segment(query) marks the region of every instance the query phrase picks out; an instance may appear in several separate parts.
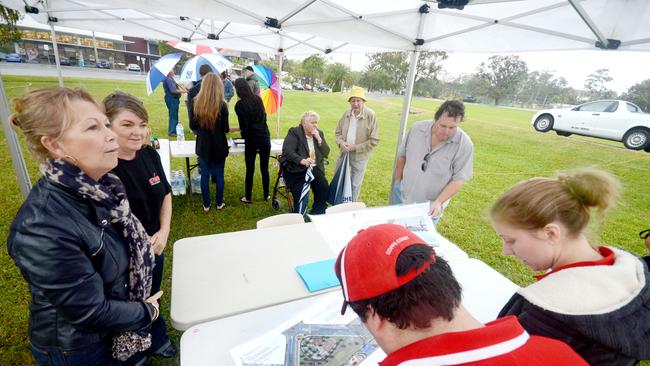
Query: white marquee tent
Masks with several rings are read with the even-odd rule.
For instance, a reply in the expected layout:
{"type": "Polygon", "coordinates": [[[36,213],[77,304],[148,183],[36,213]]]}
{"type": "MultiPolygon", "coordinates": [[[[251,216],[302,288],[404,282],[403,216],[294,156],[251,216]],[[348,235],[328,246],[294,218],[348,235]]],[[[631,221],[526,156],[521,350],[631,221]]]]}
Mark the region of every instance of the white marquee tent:
{"type": "MultiPolygon", "coordinates": [[[[418,56],[420,50],[436,50],[496,53],[528,51],[597,49],[614,50],[650,51],[650,2],[645,0],[527,0],[523,1],[483,0],[442,0],[435,1],[395,0],[190,0],[181,1],[157,0],[121,0],[99,1],[61,0],[0,0],[3,5],[32,13],[37,21],[69,27],[165,40],[179,39],[226,48],[235,48],[247,51],[274,53],[287,52],[298,54],[340,52],[368,52],[380,50],[399,50],[412,52],[402,113],[401,127],[398,144],[405,131],[418,56]]],[[[0,110],[7,131],[7,111],[0,110]]]]}

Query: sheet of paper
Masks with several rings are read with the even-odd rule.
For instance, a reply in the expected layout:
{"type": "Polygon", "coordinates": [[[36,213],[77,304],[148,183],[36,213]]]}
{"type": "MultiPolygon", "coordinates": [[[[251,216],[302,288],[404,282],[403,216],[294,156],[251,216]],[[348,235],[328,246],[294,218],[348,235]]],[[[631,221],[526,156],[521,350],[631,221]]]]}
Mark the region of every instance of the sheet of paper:
{"type": "Polygon", "coordinates": [[[438,233],[427,213],[429,207],[427,203],[404,205],[395,205],[369,208],[361,210],[334,214],[309,216],[334,253],[339,253],[358,231],[377,224],[392,223],[405,226],[433,247],[437,254],[448,260],[468,259],[467,253],[438,233]]]}
{"type": "Polygon", "coordinates": [[[313,292],[340,285],[334,271],[335,258],[324,260],[300,265],[296,267],[296,271],[303,281],[309,292],[313,292]]]}

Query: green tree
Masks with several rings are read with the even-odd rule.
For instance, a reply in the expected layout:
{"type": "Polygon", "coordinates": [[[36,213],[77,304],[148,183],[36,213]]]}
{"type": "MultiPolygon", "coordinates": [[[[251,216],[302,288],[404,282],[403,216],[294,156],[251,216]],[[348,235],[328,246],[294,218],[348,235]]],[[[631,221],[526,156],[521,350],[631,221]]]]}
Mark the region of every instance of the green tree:
{"type": "Polygon", "coordinates": [[[408,65],[405,52],[385,52],[381,53],[368,54],[369,61],[367,67],[367,73],[370,72],[365,81],[369,90],[389,90],[395,92],[400,92],[404,87],[408,69],[408,65]]]}
{"type": "Polygon", "coordinates": [[[506,96],[514,95],[517,91],[521,83],[526,78],[528,69],[526,63],[517,56],[511,55],[503,56],[497,55],[489,58],[486,63],[481,63],[478,68],[478,74],[483,83],[484,92],[490,97],[494,99],[496,105],[499,105],[500,100],[506,96]]]}
{"type": "Polygon", "coordinates": [[[525,83],[523,83],[520,95],[523,104],[530,105],[539,105],[543,106],[552,103],[556,103],[567,104],[566,101],[571,99],[566,96],[572,93],[572,89],[568,87],[568,83],[564,77],[558,77],[547,71],[533,71],[528,76],[525,83]]]}
{"type": "Polygon", "coordinates": [[[394,85],[394,81],[391,75],[382,69],[378,68],[375,69],[369,68],[364,72],[362,73],[361,77],[358,82],[359,85],[365,88],[369,91],[388,91],[393,90],[394,85]]]}
{"type": "MultiPolygon", "coordinates": [[[[377,70],[381,70],[392,77],[391,81],[387,90],[399,93],[405,88],[409,65],[409,53],[405,52],[386,52],[367,55],[369,59],[368,69],[377,70]]],[[[414,94],[430,96],[434,94],[437,87],[439,85],[438,76],[443,67],[441,63],[449,57],[445,51],[421,51],[416,68],[414,94]]]]}
{"type": "Polygon", "coordinates": [[[318,54],[307,57],[301,64],[302,76],[308,78],[309,82],[312,86],[315,84],[316,80],[321,78],[324,72],[326,63],[325,59],[318,54]]]}
{"type": "Polygon", "coordinates": [[[606,85],[614,79],[609,75],[609,69],[598,69],[593,73],[588,76],[584,83],[585,89],[589,91],[592,98],[599,99],[604,99],[613,97],[617,94],[609,89],[606,85]]]}
{"type": "Polygon", "coordinates": [[[630,87],[622,96],[622,99],[627,100],[636,104],[640,107],[646,112],[650,112],[650,78],[645,80],[630,87]]]}
{"type": "Polygon", "coordinates": [[[349,87],[352,83],[352,78],[350,73],[350,69],[346,65],[337,62],[333,64],[327,65],[325,75],[324,82],[332,86],[332,92],[340,92],[342,88],[342,84],[345,83],[349,87]]]}
{"type": "Polygon", "coordinates": [[[8,8],[0,4],[0,44],[7,45],[13,42],[17,41],[21,39],[21,34],[17,28],[16,24],[22,17],[18,11],[8,8]]]}

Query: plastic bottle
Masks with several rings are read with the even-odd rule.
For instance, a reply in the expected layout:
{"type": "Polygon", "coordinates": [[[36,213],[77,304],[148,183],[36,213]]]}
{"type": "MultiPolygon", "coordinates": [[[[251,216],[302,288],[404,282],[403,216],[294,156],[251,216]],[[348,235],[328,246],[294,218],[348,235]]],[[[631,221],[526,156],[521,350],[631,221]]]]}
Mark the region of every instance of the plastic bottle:
{"type": "Polygon", "coordinates": [[[186,193],[186,189],[187,183],[186,178],[184,172],[179,170],[178,172],[179,174],[179,194],[181,195],[185,195],[186,193]]]}
{"type": "Polygon", "coordinates": [[[160,144],[158,140],[157,135],[156,133],[153,133],[151,137],[151,145],[156,149],[160,149],[160,144]]]}
{"type": "Polygon", "coordinates": [[[172,171],[171,174],[171,179],[170,183],[173,195],[176,196],[180,194],[179,189],[179,184],[178,171],[172,171]]]}
{"type": "Polygon", "coordinates": [[[184,130],[183,125],[179,122],[176,127],[176,129],[177,141],[182,142],[185,140],[184,135],[184,130]]]}

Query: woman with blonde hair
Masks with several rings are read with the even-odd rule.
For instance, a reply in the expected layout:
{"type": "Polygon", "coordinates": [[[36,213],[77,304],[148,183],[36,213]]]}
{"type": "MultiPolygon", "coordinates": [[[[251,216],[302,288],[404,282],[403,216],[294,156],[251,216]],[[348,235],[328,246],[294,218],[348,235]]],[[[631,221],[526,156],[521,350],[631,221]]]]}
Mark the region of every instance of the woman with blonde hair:
{"type": "Polygon", "coordinates": [[[154,258],[149,237],[139,220],[132,213],[121,180],[110,172],[117,164],[119,146],[115,135],[108,127],[108,121],[93,98],[85,90],[62,88],[46,88],[32,91],[15,100],[15,112],[10,119],[15,126],[23,130],[28,148],[41,163],[42,176],[36,183],[14,219],[8,238],[8,252],[27,281],[31,295],[29,331],[31,351],[38,365],[118,365],[136,352],[148,349],[152,343],[148,328],[159,316],[158,299],[162,292],[150,296],[154,258]]]}
{"type": "Polygon", "coordinates": [[[228,120],[229,114],[227,104],[224,99],[224,90],[222,81],[218,76],[212,73],[208,73],[203,77],[199,94],[195,97],[190,114],[190,128],[197,132],[196,146],[195,151],[198,157],[201,174],[201,187],[204,213],[211,209],[209,184],[211,175],[216,176],[216,208],[221,211],[225,206],[223,194],[224,188],[224,174],[225,160],[229,153],[226,135],[230,130],[228,120]]]}
{"type": "Polygon", "coordinates": [[[618,199],[620,183],[608,173],[594,169],[584,169],[561,175],[556,179],[536,178],[520,182],[503,194],[492,206],[489,212],[493,227],[504,242],[503,254],[514,256],[535,271],[546,271],[537,277],[535,283],[518,291],[503,308],[498,317],[516,315],[529,333],[558,339],[568,344],[591,365],[633,365],[640,359],[650,359],[650,293],[648,268],[636,255],[612,246],[593,246],[584,234],[593,210],[601,217],[618,199]]]}
{"type": "Polygon", "coordinates": [[[325,140],[323,131],[318,129],[319,115],[313,111],[307,111],[302,114],[299,126],[290,128],[284,141],[280,161],[284,168],[284,178],[293,198],[293,212],[300,212],[300,201],[301,193],[306,181],[306,176],[310,170],[313,177],[309,184],[314,195],[314,201],[312,207],[311,214],[324,214],[327,203],[328,183],[326,179],[324,163],[331,150],[325,140]]]}
{"type": "MultiPolygon", "coordinates": [[[[110,129],[117,135],[118,151],[118,165],[112,170],[120,179],[124,185],[130,206],[134,214],[141,222],[150,239],[155,256],[155,265],[153,270],[152,293],[161,290],[164,265],[164,252],[169,236],[172,212],[171,187],[165,175],[159,155],[154,147],[145,144],[150,133],[148,123],[148,113],[141,100],[127,93],[118,91],[110,94],[103,101],[104,111],[110,122],[110,129]]],[[[150,350],[153,354],[167,358],[173,357],[177,352],[168,335],[164,319],[161,313],[151,327],[152,343],[150,350]]],[[[139,354],[132,359],[144,359],[146,355],[139,354]]]]}

